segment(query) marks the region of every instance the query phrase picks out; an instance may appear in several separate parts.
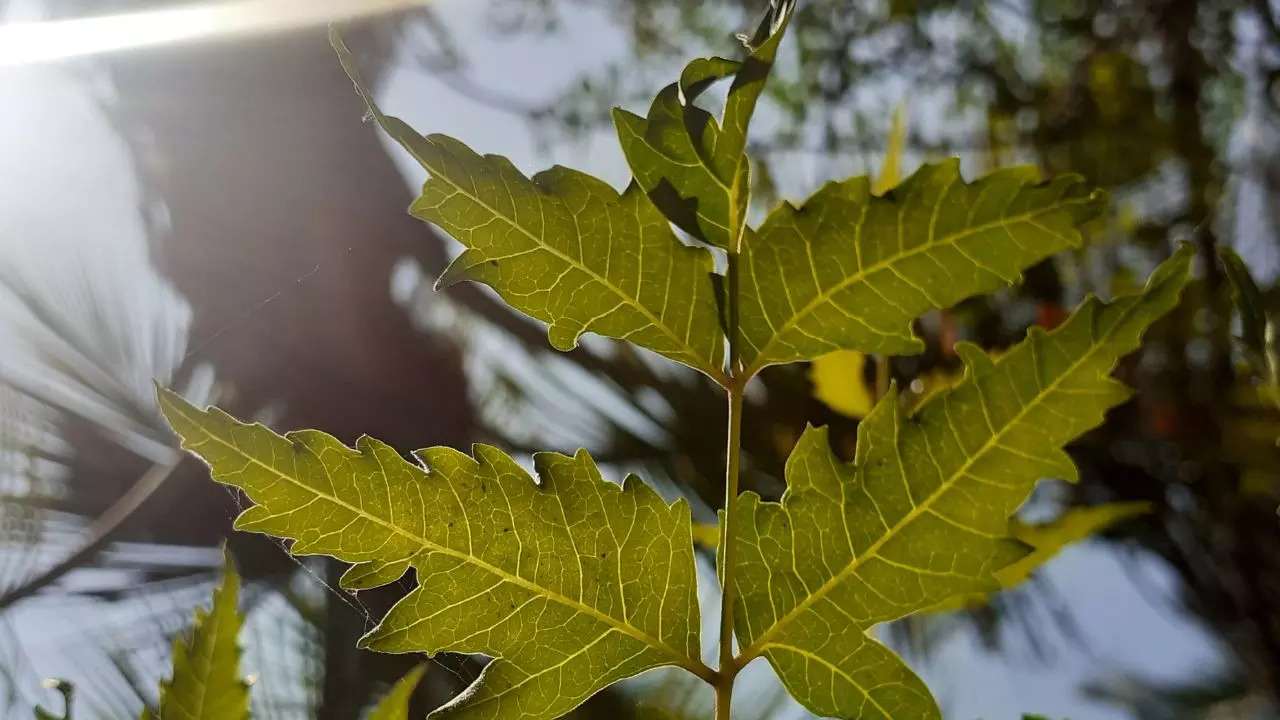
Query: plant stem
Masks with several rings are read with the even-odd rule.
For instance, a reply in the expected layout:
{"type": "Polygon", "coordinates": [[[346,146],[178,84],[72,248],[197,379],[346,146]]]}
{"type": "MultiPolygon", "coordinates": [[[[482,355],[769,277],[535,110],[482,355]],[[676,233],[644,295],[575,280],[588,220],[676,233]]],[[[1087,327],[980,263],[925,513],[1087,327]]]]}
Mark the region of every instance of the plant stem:
{"type": "Polygon", "coordinates": [[[719,647],[719,663],[716,687],[716,720],[729,720],[733,685],[737,672],[733,648],[733,609],[735,598],[735,586],[732,572],[735,562],[735,546],[732,529],[735,522],[739,480],[739,464],[741,445],[741,424],[745,386],[750,377],[742,377],[738,355],[739,335],[738,302],[738,258],[736,252],[729,252],[727,272],[727,309],[729,348],[729,373],[731,381],[726,387],[728,394],[728,421],[726,459],[726,473],[722,549],[719,568],[722,593],[719,647]]]}
{"type": "Polygon", "coordinates": [[[736,590],[731,571],[735,564],[735,545],[733,541],[732,526],[736,516],[741,438],[741,420],[743,404],[743,388],[736,385],[729,389],[729,411],[724,530],[725,536],[722,542],[723,556],[720,563],[722,594],[719,646],[719,674],[716,686],[716,720],[727,720],[729,716],[730,697],[737,670],[734,659],[733,642],[733,608],[736,590]]]}
{"type": "Polygon", "coordinates": [[[715,720],[731,720],[731,699],[735,675],[723,675],[720,681],[718,681],[715,687],[715,720]]]}

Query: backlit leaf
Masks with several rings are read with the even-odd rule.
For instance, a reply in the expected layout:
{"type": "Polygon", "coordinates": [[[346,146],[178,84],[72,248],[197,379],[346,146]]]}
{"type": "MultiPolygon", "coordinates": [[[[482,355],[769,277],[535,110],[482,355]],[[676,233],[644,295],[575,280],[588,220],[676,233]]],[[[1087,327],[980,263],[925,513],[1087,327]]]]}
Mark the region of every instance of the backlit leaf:
{"type": "Polygon", "coordinates": [[[962,180],[957,159],[923,167],[885,197],[875,197],[865,176],[827,184],[798,208],[785,203],[771,213],[756,233],[748,233],[742,259],[741,310],[742,355],[751,373],[767,365],[811,359],[842,348],[887,355],[920,353],[924,346],[911,329],[915,318],[931,309],[948,307],[969,296],[995,290],[1017,281],[1024,268],[1081,242],[1080,225],[1099,213],[1106,201],[1102,191],[1090,191],[1079,178],[1067,175],[1042,184],[1034,167],[1002,169],[969,184],[962,180]]]}
{"type": "MultiPolygon", "coordinates": [[[[814,395],[831,409],[848,417],[859,418],[865,417],[872,409],[874,398],[863,379],[863,371],[867,358],[864,353],[854,350],[838,350],[817,357],[813,360],[810,370],[810,378],[814,388],[814,395]]],[[[893,115],[890,133],[887,143],[884,162],[880,173],[875,180],[874,195],[883,195],[901,182],[901,168],[906,136],[904,107],[900,104],[893,115]]]]}
{"type": "Polygon", "coordinates": [[[412,567],[419,582],[360,643],[383,652],[478,652],[493,657],[474,685],[432,717],[503,720],[557,718],[613,682],[662,665],[677,665],[706,678],[712,673],[701,663],[690,509],[683,499],[670,506],[633,475],[620,485],[605,481],[589,455],[535,454],[536,480],[509,456],[492,447],[476,444],[473,457],[443,446],[419,451],[416,465],[379,441],[363,436],[353,449],[316,430],[278,435],[260,425],[245,425],[217,409],[197,410],[172,392],[160,391],[161,407],[187,448],[208,462],[216,480],[242,489],[254,504],[236,520],[236,528],[293,540],[293,554],[326,554],[357,566],[344,580],[363,587],[390,582],[412,567]]]}
{"type": "Polygon", "coordinates": [[[411,697],[426,670],[426,664],[417,666],[400,679],[367,717],[366,720],[408,720],[409,706],[411,697]]]}
{"type": "Polygon", "coordinates": [[[1104,304],[1091,297],[1063,324],[1048,334],[1034,327],[1027,338],[994,361],[973,344],[957,348],[967,367],[963,381],[935,395],[912,415],[904,416],[894,389],[859,426],[854,464],[841,464],[830,450],[825,429],[808,429],[786,463],[788,488],[780,503],[765,502],[752,492],[743,494],[734,528],[737,550],[735,622],[744,662],[765,655],[793,697],[816,715],[867,720],[941,717],[924,684],[892,652],[866,634],[872,626],[932,607],[948,598],[998,588],[998,573],[1030,550],[1007,535],[1007,520],[1043,476],[1074,479],[1077,471],[1062,446],[1102,421],[1104,412],[1128,397],[1128,389],[1108,376],[1118,359],[1136,347],[1144,328],[1175,305],[1188,275],[1193,250],[1186,246],[1155,272],[1142,293],[1104,304]]]}
{"type": "Polygon", "coordinates": [[[239,579],[230,556],[226,553],[222,584],[214,591],[211,609],[197,608],[190,639],[179,637],[174,639],[172,678],[161,683],[157,720],[244,720],[249,717],[249,689],[240,674],[239,663],[241,653],[237,638],[244,621],[238,610],[239,579]]]}
{"type": "Polygon", "coordinates": [[[438,279],[441,287],[466,279],[491,285],[510,306],[549,324],[549,342],[559,350],[572,350],[584,331],[626,340],[717,377],[722,375],[723,340],[711,277],[714,262],[706,250],[682,245],[663,216],[634,183],[620,195],[604,181],[558,165],[528,179],[503,156],[479,155],[461,142],[443,135],[422,136],[396,117],[384,115],[374,103],[340,37],[330,35],[341,61],[378,123],[419,162],[429,175],[409,212],[442,228],[467,248],[438,279]]]}
{"type": "Polygon", "coordinates": [[[665,87],[654,99],[646,117],[615,108],[614,119],[621,146],[637,182],[669,220],[698,239],[721,248],[737,248],[745,226],[749,200],[749,162],[745,152],[749,122],[768,77],[796,0],[774,0],[769,12],[747,43],[748,54],[742,62],[720,58],[703,58],[692,61],[684,69],[678,82],[665,87]],[[721,124],[710,113],[694,104],[699,95],[717,80],[733,76],[721,124]]]}
{"type": "Polygon", "coordinates": [[[875,195],[883,195],[891,190],[901,182],[902,168],[902,159],[904,154],[906,138],[905,109],[901,103],[895,110],[893,115],[883,163],[880,174],[876,177],[873,191],[875,195]]]}

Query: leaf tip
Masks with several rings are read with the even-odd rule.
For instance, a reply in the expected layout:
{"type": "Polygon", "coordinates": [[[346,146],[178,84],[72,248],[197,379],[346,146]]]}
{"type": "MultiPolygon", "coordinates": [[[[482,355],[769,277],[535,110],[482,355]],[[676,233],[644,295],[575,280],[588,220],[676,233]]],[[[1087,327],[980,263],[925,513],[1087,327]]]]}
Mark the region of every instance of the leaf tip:
{"type": "Polygon", "coordinates": [[[582,333],[580,328],[568,326],[564,323],[560,322],[553,322],[548,329],[548,339],[553,348],[561,352],[568,352],[574,350],[578,344],[578,340],[582,333]]]}

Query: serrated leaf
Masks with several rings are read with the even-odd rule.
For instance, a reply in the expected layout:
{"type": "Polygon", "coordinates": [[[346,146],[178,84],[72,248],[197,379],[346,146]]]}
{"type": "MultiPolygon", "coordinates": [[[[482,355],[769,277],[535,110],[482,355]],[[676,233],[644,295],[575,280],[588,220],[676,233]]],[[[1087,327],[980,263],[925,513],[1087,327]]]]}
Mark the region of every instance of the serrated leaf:
{"type": "MultiPolygon", "coordinates": [[[[846,416],[860,419],[870,412],[875,400],[865,383],[862,374],[867,358],[866,354],[855,350],[839,350],[815,357],[810,368],[810,378],[814,388],[814,396],[834,411],[846,416]]],[[[873,193],[878,196],[890,191],[900,183],[906,134],[904,106],[900,104],[894,111],[883,164],[874,186],[873,193]]]]}
{"type": "Polygon", "coordinates": [[[225,560],[222,583],[214,592],[210,609],[197,608],[190,639],[174,638],[172,678],[161,683],[157,720],[243,720],[249,717],[249,693],[239,671],[240,649],[237,639],[244,621],[238,610],[239,578],[229,554],[224,553],[225,560]]]}
{"type": "Polygon", "coordinates": [[[478,154],[461,142],[443,135],[422,136],[398,118],[382,114],[363,84],[351,56],[335,32],[330,38],[347,72],[379,124],[419,162],[429,175],[410,213],[439,227],[467,247],[438,280],[441,287],[466,279],[492,286],[511,307],[549,324],[549,341],[559,350],[572,350],[584,331],[629,341],[718,378],[722,377],[723,342],[712,281],[713,259],[706,250],[683,245],[664,217],[634,184],[620,195],[604,181],[559,165],[528,179],[504,157],[478,154]]]}
{"type": "Polygon", "coordinates": [[[293,540],[293,554],[326,554],[358,566],[358,577],[386,583],[411,566],[419,582],[360,643],[377,651],[482,653],[493,658],[474,685],[432,717],[550,719],[567,713],[595,692],[616,681],[658,666],[676,665],[708,679],[713,673],[699,661],[699,617],[689,504],[682,500],[670,505],[632,475],[621,486],[604,480],[589,455],[535,454],[537,481],[509,456],[492,447],[476,444],[473,457],[443,446],[417,452],[418,466],[377,440],[362,436],[353,449],[318,431],[299,431],[280,436],[260,425],[245,425],[217,409],[198,411],[172,392],[160,391],[160,406],[188,449],[208,462],[216,480],[242,489],[254,504],[236,520],[236,528],[293,540]]]}
{"type": "Polygon", "coordinates": [[[872,626],[932,607],[948,598],[997,588],[999,572],[1028,551],[1006,534],[1008,518],[1043,476],[1074,479],[1076,471],[1062,445],[1100,423],[1106,410],[1127,398],[1130,391],[1108,375],[1118,359],[1136,347],[1144,328],[1175,305],[1188,275],[1193,250],[1186,246],[1154,273],[1143,293],[1104,304],[1090,297],[1067,321],[1049,334],[1033,327],[1028,338],[994,361],[974,345],[961,345],[959,352],[967,367],[963,381],[933,397],[911,416],[903,417],[895,388],[859,426],[854,464],[841,464],[830,450],[825,430],[808,428],[786,463],[788,488],[779,505],[745,492],[734,525],[737,550],[735,621],[744,662],[765,655],[791,693],[804,707],[821,716],[879,720],[941,717],[924,684],[893,653],[866,634],[872,626]]]}
{"type": "Polygon", "coordinates": [[[1218,252],[1231,288],[1231,297],[1241,321],[1241,329],[1240,342],[1255,362],[1264,357],[1266,353],[1265,333],[1267,321],[1262,294],[1245,263],[1234,250],[1226,247],[1219,247],[1218,252]]]}
{"type": "Polygon", "coordinates": [[[748,54],[742,62],[720,58],[700,58],[686,65],[679,80],[658,93],[645,117],[616,108],[613,118],[621,146],[638,184],[671,222],[698,239],[721,248],[737,249],[745,226],[749,200],[749,163],[745,150],[749,123],[768,77],[795,4],[794,0],[774,0],[754,36],[747,41],[748,54]],[[712,115],[694,104],[699,95],[717,80],[733,76],[721,124],[712,115]]]}
{"type": "Polygon", "coordinates": [[[768,365],[811,359],[836,350],[851,349],[870,354],[914,354],[924,349],[911,327],[916,317],[931,309],[948,307],[971,295],[993,291],[1016,281],[1024,268],[1081,242],[1080,225],[1098,214],[1106,202],[1103,191],[1090,191],[1078,177],[1065,175],[1043,184],[1035,167],[1000,169],[970,184],[962,180],[958,159],[922,167],[896,189],[882,197],[875,197],[865,176],[825,185],[798,208],[785,203],[771,213],[756,233],[748,233],[741,263],[741,350],[750,374],[768,365]]]}
{"type": "Polygon", "coordinates": [[[366,720],[408,720],[411,697],[426,670],[426,664],[420,664],[411,670],[396,683],[391,690],[368,715],[366,720]]]}

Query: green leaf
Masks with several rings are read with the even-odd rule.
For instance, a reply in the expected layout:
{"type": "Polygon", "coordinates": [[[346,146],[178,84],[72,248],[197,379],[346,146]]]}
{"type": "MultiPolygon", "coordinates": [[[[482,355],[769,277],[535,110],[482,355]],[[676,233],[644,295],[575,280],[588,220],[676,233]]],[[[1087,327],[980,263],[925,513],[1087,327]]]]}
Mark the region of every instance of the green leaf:
{"type": "Polygon", "coordinates": [[[473,686],[433,716],[456,718],[556,718],[613,682],[662,665],[676,665],[707,679],[714,675],[699,659],[699,621],[689,505],[682,499],[670,506],[633,475],[620,485],[605,481],[589,455],[535,454],[536,481],[509,456],[487,445],[474,445],[474,458],[450,448],[431,448],[414,453],[423,465],[411,463],[386,444],[363,436],[353,449],[318,431],[299,431],[280,436],[260,425],[245,425],[217,409],[198,411],[172,392],[160,391],[161,408],[187,448],[208,462],[216,480],[242,489],[254,504],[236,520],[236,528],[293,540],[293,554],[326,554],[356,565],[364,587],[393,580],[411,566],[419,582],[360,643],[383,652],[479,652],[494,658],[473,686]]]}
{"type": "Polygon", "coordinates": [[[243,720],[249,717],[249,691],[239,672],[240,649],[237,640],[244,620],[238,610],[239,578],[229,554],[225,554],[225,564],[221,586],[214,591],[211,610],[197,609],[191,638],[187,641],[180,637],[174,639],[172,679],[161,683],[158,720],[243,720]]]}
{"type": "Polygon", "coordinates": [[[884,162],[880,173],[876,178],[873,191],[875,195],[880,196],[890,191],[901,182],[902,167],[902,159],[905,149],[906,136],[905,113],[905,106],[901,104],[895,109],[892,119],[890,132],[886,148],[884,162]]]}
{"type": "Polygon", "coordinates": [[[1033,572],[1044,565],[1068,545],[1087,539],[1095,534],[1126,520],[1149,513],[1152,507],[1149,502],[1138,501],[1104,504],[1095,506],[1071,508],[1054,521],[1044,524],[1027,524],[1013,518],[1010,524],[1010,535],[1034,549],[1017,562],[999,570],[995,575],[1002,589],[1012,588],[1028,580],[1033,572]]]}
{"type": "Polygon", "coordinates": [[[799,208],[786,203],[771,213],[757,232],[749,233],[741,262],[741,317],[742,353],[749,375],[767,365],[811,359],[836,350],[847,349],[886,355],[919,353],[924,347],[911,328],[916,317],[931,309],[948,307],[969,296],[998,289],[1018,280],[1023,269],[1053,254],[1081,243],[1080,225],[1099,214],[1106,201],[1103,191],[1090,191],[1077,176],[1065,175],[1043,184],[1035,167],[1000,169],[970,184],[962,181],[958,159],[923,167],[885,197],[873,197],[867,177],[826,184],[799,208]]]}
{"type": "Polygon", "coordinates": [[[698,239],[721,248],[738,249],[746,226],[750,183],[749,162],[745,151],[749,124],[776,57],[777,50],[794,8],[795,0],[775,0],[752,38],[747,40],[748,56],[741,62],[720,58],[700,58],[686,65],[678,82],[666,87],[654,98],[646,118],[615,108],[614,121],[622,148],[637,182],[669,220],[698,239]],[[717,80],[733,76],[721,126],[711,114],[693,104],[700,94],[717,80]]]}
{"type": "Polygon", "coordinates": [[[872,626],[924,610],[954,596],[993,590],[999,585],[998,571],[1028,553],[1027,547],[1007,536],[1007,519],[1042,477],[1075,478],[1076,469],[1061,446],[1100,423],[1106,410],[1128,398],[1129,390],[1108,376],[1118,359],[1136,347],[1144,328],[1175,305],[1188,276],[1193,250],[1187,245],[1154,273],[1143,293],[1104,304],[1090,297],[1065,323],[1049,334],[1033,327],[1028,338],[994,361],[972,344],[957,348],[967,367],[963,381],[933,397],[911,416],[903,417],[895,388],[859,426],[854,464],[841,464],[830,450],[825,430],[808,428],[787,462],[788,488],[779,505],[745,492],[734,524],[737,549],[735,623],[742,651],[740,664],[765,655],[793,697],[818,716],[878,720],[941,717],[924,684],[893,653],[866,634],[872,626]]]}
{"type": "Polygon", "coordinates": [[[382,114],[363,84],[349,52],[335,32],[330,38],[345,68],[378,123],[430,173],[420,196],[412,205],[409,212],[442,228],[467,248],[438,279],[439,287],[470,279],[493,287],[510,306],[549,324],[549,342],[560,351],[574,348],[580,335],[588,331],[628,341],[695,368],[717,379],[722,377],[723,340],[712,281],[713,259],[706,250],[682,245],[663,216],[634,184],[620,195],[604,181],[559,165],[528,179],[504,157],[477,154],[464,144],[444,135],[421,136],[400,119],[382,114]]]}
{"type": "Polygon", "coordinates": [[[1262,295],[1247,266],[1237,253],[1226,247],[1219,247],[1219,253],[1225,273],[1231,286],[1231,296],[1241,320],[1241,343],[1256,362],[1266,355],[1265,335],[1267,320],[1262,295]]]}
{"type": "Polygon", "coordinates": [[[426,664],[420,664],[410,671],[397,682],[389,693],[384,697],[367,717],[366,720],[408,720],[410,699],[426,670],[426,664]]]}

